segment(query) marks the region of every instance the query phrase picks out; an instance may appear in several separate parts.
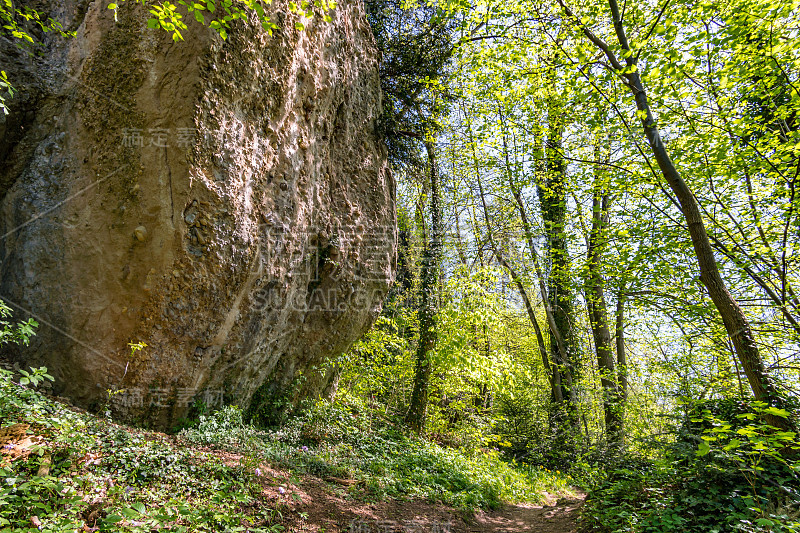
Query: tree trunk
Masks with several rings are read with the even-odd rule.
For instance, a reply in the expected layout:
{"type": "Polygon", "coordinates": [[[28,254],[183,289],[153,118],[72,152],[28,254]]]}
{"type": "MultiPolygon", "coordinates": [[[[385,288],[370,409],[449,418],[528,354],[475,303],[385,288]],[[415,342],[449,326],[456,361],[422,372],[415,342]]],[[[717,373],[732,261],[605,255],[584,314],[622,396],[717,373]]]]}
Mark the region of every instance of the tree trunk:
{"type": "MultiPolygon", "coordinates": [[[[551,337],[551,350],[553,358],[552,376],[551,383],[559,387],[558,391],[553,390],[553,399],[558,403],[564,402],[565,397],[572,404],[567,410],[571,412],[577,412],[577,399],[573,384],[571,370],[568,365],[569,357],[564,339],[555,317],[552,304],[545,282],[545,277],[540,266],[537,248],[533,240],[532,230],[520,191],[514,184],[509,170],[509,185],[522,221],[531,258],[538,281],[540,295],[545,309],[545,314],[551,337]]],[[[521,281],[511,267],[504,265],[511,274],[520,291],[524,290],[521,281]]],[[[538,337],[542,336],[531,307],[528,311],[538,337]]],[[[545,350],[543,340],[540,340],[542,348],[545,350]]],[[[525,307],[530,308],[529,301],[525,307]]],[[[527,301],[527,293],[523,299],[527,301]]]]}
{"type": "MultiPolygon", "coordinates": [[[[772,403],[778,400],[776,391],[770,380],[757,346],[749,321],[736,300],[729,292],[720,274],[696,198],[676,168],[663,142],[648,101],[638,70],[626,75],[638,110],[643,115],[641,121],[651,150],[664,177],[677,199],[688,229],[700,271],[700,278],[719,313],[727,332],[730,337],[756,400],[772,403]]],[[[616,0],[610,0],[613,20],[618,39],[623,50],[629,50],[629,44],[623,26],[616,0]]],[[[625,60],[629,67],[636,66],[635,58],[633,54],[625,60]]]]}
{"type": "Polygon", "coordinates": [[[620,389],[621,402],[626,402],[628,395],[628,377],[627,360],[625,348],[624,333],[624,317],[625,295],[622,288],[617,295],[616,308],[616,328],[615,335],[617,358],[618,381],[620,389]]]}
{"type": "MultiPolygon", "coordinates": [[[[580,432],[580,423],[578,415],[578,403],[577,394],[573,381],[573,374],[569,347],[565,341],[563,324],[559,325],[558,317],[552,294],[546,285],[545,278],[539,262],[537,248],[533,239],[533,233],[520,189],[516,184],[510,162],[508,145],[503,125],[505,121],[502,111],[498,109],[501,126],[505,167],[509,187],[515,200],[520,217],[536,275],[550,333],[550,352],[553,363],[551,367],[551,385],[553,389],[552,397],[556,407],[555,421],[560,424],[557,419],[563,416],[580,432]]],[[[538,331],[539,327],[529,303],[525,303],[538,337],[542,336],[538,331]]],[[[511,267],[506,264],[506,268],[511,274],[520,291],[524,290],[521,281],[511,267]]],[[[540,346],[541,351],[545,349],[542,339],[540,346]]],[[[547,359],[543,351],[543,359],[547,359]]],[[[523,299],[528,299],[526,294],[523,299]]]]}
{"type": "Polygon", "coordinates": [[[406,425],[413,431],[419,433],[424,427],[428,403],[430,377],[432,368],[428,354],[435,348],[437,337],[436,324],[438,305],[439,274],[442,250],[442,219],[438,171],[434,144],[430,141],[425,141],[425,147],[429,162],[430,184],[430,205],[431,215],[430,240],[425,242],[423,253],[420,292],[420,299],[418,311],[419,329],[419,341],[417,346],[414,385],[408,411],[405,418],[406,425]]]}
{"type": "Polygon", "coordinates": [[[588,273],[586,283],[586,300],[590,323],[593,335],[602,388],[602,398],[607,442],[613,446],[621,446],[623,438],[623,424],[624,416],[619,387],[617,380],[607,306],[604,294],[604,280],[602,276],[601,267],[606,238],[605,229],[608,224],[608,212],[609,196],[596,185],[593,195],[592,212],[592,223],[588,242],[587,263],[588,273]]]}
{"type": "MultiPolygon", "coordinates": [[[[573,426],[580,428],[577,405],[577,393],[574,389],[574,381],[577,377],[577,369],[576,360],[578,356],[577,342],[575,336],[575,317],[571,284],[571,269],[566,232],[566,219],[567,215],[566,202],[566,164],[560,149],[565,126],[563,120],[564,113],[557,96],[553,95],[548,100],[548,126],[545,147],[546,168],[544,172],[537,172],[536,186],[539,199],[546,239],[547,265],[547,292],[548,306],[552,311],[552,329],[555,333],[551,339],[551,353],[564,377],[565,396],[570,398],[567,415],[573,426]]],[[[551,76],[554,85],[557,81],[551,76]]]]}

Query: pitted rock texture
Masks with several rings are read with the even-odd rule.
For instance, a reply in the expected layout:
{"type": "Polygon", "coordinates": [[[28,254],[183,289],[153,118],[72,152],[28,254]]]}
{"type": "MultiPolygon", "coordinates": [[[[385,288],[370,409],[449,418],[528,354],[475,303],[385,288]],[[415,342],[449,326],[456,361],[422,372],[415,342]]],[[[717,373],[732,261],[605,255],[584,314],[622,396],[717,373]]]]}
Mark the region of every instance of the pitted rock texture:
{"type": "Polygon", "coordinates": [[[331,13],[332,23],[317,17],[300,32],[284,1],[271,4],[271,17],[280,27],[271,37],[254,22],[238,23],[225,41],[198,24],[191,24],[183,42],[173,42],[167,33],[146,29],[147,13],[138,5],[123,4],[116,22],[105,1],[40,2],[39,8],[78,32],[73,40],[43,34],[43,53],[32,56],[0,44],[1,64],[18,90],[0,130],[0,296],[14,309],[16,318],[35,317],[41,324],[30,345],[11,354],[24,366],[46,365],[56,378],[54,391],[88,407],[107,404],[110,390],[124,390],[109,399],[116,414],[162,426],[174,423],[194,400],[245,405],[262,384],[279,394],[316,394],[329,390],[334,373],[321,362],[343,351],[372,324],[393,275],[396,247],[394,185],[375,127],[380,108],[377,54],[361,3],[345,0],[331,13]],[[148,344],[133,354],[128,342],[148,344]]]}

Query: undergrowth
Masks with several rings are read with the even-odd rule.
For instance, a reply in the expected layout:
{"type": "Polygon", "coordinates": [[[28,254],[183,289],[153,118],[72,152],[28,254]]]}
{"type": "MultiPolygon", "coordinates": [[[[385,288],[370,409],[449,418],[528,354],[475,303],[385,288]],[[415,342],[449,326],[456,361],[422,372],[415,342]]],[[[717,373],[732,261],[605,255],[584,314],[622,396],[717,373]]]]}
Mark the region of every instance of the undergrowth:
{"type": "Polygon", "coordinates": [[[568,493],[570,480],[566,475],[501,460],[497,451],[482,450],[466,453],[403,434],[389,421],[380,419],[360,406],[318,402],[280,427],[266,432],[244,423],[241,410],[233,405],[201,418],[198,424],[175,437],[138,430],[74,410],[37,392],[33,386],[46,375],[43,368],[16,383],[10,371],[0,370],[0,419],[4,429],[22,431],[27,442],[19,438],[6,445],[0,466],[0,529],[4,532],[70,532],[78,530],[141,532],[163,529],[180,532],[281,531],[281,502],[264,502],[261,493],[267,481],[258,468],[268,463],[295,473],[350,480],[350,497],[369,500],[391,498],[423,498],[467,509],[496,507],[502,502],[539,502],[544,492],[568,493]],[[218,457],[223,449],[236,453],[237,459],[233,465],[224,465],[218,457]]]}
{"type": "Polygon", "coordinates": [[[588,496],[582,516],[582,531],[649,533],[710,533],[753,532],[800,533],[800,464],[796,459],[800,444],[795,433],[780,430],[767,423],[765,415],[788,417],[790,413],[761,403],[723,400],[694,405],[677,431],[678,439],[666,448],[662,457],[654,459],[623,455],[603,465],[588,496]]]}
{"type": "MultiPolygon", "coordinates": [[[[216,457],[173,444],[166,436],[139,431],[73,410],[13,381],[11,372],[0,369],[0,419],[6,430],[13,428],[26,434],[27,444],[6,444],[0,459],[0,532],[67,532],[82,531],[147,532],[164,528],[178,532],[226,532],[231,531],[276,532],[281,510],[256,504],[261,487],[251,469],[244,466],[226,466],[216,457]]],[[[33,376],[42,376],[44,371],[34,371],[33,376]]]]}
{"type": "Polygon", "coordinates": [[[495,508],[502,502],[541,502],[545,493],[566,493],[570,491],[570,480],[567,475],[537,467],[504,462],[496,450],[477,449],[472,452],[444,447],[402,432],[388,419],[364,406],[353,403],[318,402],[276,430],[258,430],[244,423],[240,409],[229,407],[203,418],[197,426],[181,433],[189,442],[220,447],[258,455],[277,465],[325,478],[346,478],[357,482],[350,487],[353,496],[369,500],[418,497],[441,502],[463,509],[495,508]]]}

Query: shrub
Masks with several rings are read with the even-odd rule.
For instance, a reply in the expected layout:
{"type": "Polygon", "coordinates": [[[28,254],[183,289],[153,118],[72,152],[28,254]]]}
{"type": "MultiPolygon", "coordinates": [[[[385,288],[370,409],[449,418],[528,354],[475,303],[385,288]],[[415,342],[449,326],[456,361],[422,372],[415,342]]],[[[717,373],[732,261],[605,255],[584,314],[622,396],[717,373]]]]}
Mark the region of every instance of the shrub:
{"type": "Polygon", "coordinates": [[[584,531],[683,532],[773,531],[794,533],[800,531],[800,464],[784,452],[799,445],[795,434],[778,430],[764,421],[763,415],[789,416],[787,412],[771,408],[760,402],[734,402],[726,401],[692,405],[675,443],[667,448],[664,460],[639,460],[628,466],[613,466],[607,470],[607,474],[590,493],[583,516],[584,531]],[[727,421],[713,413],[731,417],[727,421]]]}

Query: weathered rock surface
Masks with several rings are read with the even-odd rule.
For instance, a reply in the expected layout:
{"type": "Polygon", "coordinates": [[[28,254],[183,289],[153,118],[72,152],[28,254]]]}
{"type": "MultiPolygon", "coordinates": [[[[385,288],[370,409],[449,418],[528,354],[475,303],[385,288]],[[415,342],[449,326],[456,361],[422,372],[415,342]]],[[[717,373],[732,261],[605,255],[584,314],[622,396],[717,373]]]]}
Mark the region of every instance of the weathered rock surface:
{"type": "Polygon", "coordinates": [[[125,3],[116,22],[105,1],[43,1],[39,7],[78,31],[73,40],[43,35],[47,52],[36,58],[1,44],[0,63],[20,92],[10,102],[12,112],[0,128],[0,294],[21,318],[33,315],[41,324],[31,345],[12,354],[26,366],[46,365],[56,377],[55,391],[84,406],[101,406],[111,389],[126,389],[112,398],[114,409],[124,416],[162,425],[173,423],[194,399],[245,405],[262,383],[281,393],[299,382],[307,394],[328,388],[332,372],[315,368],[328,356],[343,352],[374,320],[393,273],[395,252],[394,186],[375,127],[380,105],[377,54],[360,2],[348,0],[337,5],[328,24],[319,17],[299,32],[283,1],[272,4],[272,18],[281,28],[270,37],[253,22],[239,24],[225,41],[199,25],[191,25],[184,42],[173,43],[168,34],[147,29],[144,9],[125,3]],[[131,356],[130,342],[146,342],[147,347],[131,356]]]}

